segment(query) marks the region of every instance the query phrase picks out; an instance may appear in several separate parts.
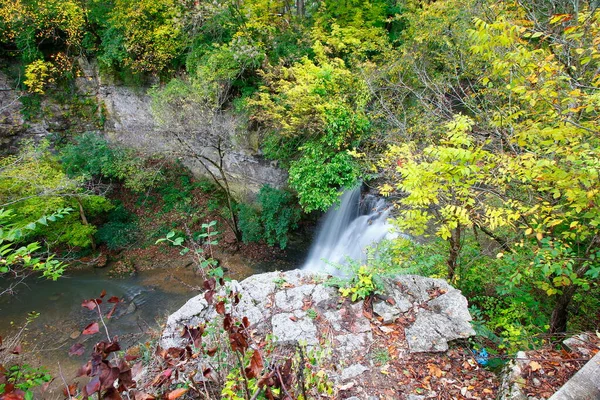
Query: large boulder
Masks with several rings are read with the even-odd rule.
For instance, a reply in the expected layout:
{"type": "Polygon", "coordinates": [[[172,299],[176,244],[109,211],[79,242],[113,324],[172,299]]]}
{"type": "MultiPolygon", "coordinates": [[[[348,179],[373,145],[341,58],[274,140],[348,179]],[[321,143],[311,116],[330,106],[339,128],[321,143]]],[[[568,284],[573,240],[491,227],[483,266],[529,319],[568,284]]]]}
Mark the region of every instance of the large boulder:
{"type": "MultiPolygon", "coordinates": [[[[363,311],[363,301],[352,303],[341,297],[336,289],[326,284],[327,276],[298,270],[280,273],[276,272],[254,275],[240,282],[232,281],[227,285],[240,294],[241,300],[231,311],[235,316],[248,318],[256,331],[262,334],[272,333],[278,343],[303,342],[310,346],[332,340],[334,352],[345,359],[355,354],[364,354],[373,340],[372,324],[363,311]]],[[[373,311],[382,317],[385,322],[392,322],[398,319],[409,321],[404,328],[409,352],[438,352],[448,350],[448,342],[460,338],[466,338],[475,334],[469,322],[471,318],[467,306],[467,301],[461,293],[442,280],[411,275],[384,277],[382,294],[374,302],[373,311]]],[[[164,348],[184,346],[184,341],[181,337],[182,328],[213,320],[219,316],[201,294],[193,298],[169,317],[161,339],[161,344],[164,348]]]]}

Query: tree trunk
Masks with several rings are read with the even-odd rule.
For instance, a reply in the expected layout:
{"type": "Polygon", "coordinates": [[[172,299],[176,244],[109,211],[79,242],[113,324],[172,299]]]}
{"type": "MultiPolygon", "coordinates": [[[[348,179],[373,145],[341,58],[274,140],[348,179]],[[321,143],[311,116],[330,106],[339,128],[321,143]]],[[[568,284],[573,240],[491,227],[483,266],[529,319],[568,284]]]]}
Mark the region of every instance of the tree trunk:
{"type": "Polygon", "coordinates": [[[573,296],[576,290],[576,285],[571,285],[563,290],[563,293],[557,297],[556,302],[554,308],[552,312],[550,323],[550,333],[554,334],[566,332],[567,328],[568,312],[568,308],[573,298],[573,296]]]}
{"type": "Polygon", "coordinates": [[[448,280],[451,281],[454,279],[456,271],[458,264],[458,260],[460,252],[461,230],[460,224],[456,229],[451,230],[451,236],[449,239],[449,243],[450,247],[449,252],[449,256],[447,261],[448,269],[448,280]]]}
{"type": "Polygon", "coordinates": [[[304,0],[296,0],[296,5],[297,15],[301,17],[303,17],[305,12],[304,9],[304,0]]]}
{"type": "MultiPolygon", "coordinates": [[[[83,205],[79,197],[75,197],[77,202],[79,206],[79,212],[82,223],[84,226],[88,226],[89,224],[86,217],[84,210],[83,205]]],[[[89,236],[91,243],[92,248],[95,252],[96,248],[96,244],[93,235],[89,235],[89,236]]]]}

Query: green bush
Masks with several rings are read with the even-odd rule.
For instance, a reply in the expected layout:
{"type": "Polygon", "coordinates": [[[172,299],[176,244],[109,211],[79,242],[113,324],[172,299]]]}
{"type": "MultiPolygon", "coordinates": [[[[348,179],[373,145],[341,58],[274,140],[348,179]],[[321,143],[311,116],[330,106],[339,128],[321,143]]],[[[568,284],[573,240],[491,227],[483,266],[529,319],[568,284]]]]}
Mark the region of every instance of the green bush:
{"type": "Polygon", "coordinates": [[[268,185],[264,185],[261,189],[257,197],[259,209],[258,210],[247,204],[240,204],[238,207],[238,221],[244,243],[260,241],[262,238],[270,246],[279,245],[283,250],[287,245],[289,233],[296,228],[301,215],[299,208],[294,203],[294,196],[288,192],[276,189],[268,185]]]}
{"type": "Polygon", "coordinates": [[[135,215],[127,210],[121,202],[109,213],[107,222],[98,229],[95,235],[98,243],[106,244],[107,248],[111,250],[116,250],[124,248],[133,243],[137,240],[139,231],[135,215]]]}
{"type": "Polygon", "coordinates": [[[93,177],[100,177],[122,181],[125,187],[137,192],[141,192],[157,183],[162,176],[155,170],[146,167],[145,161],[129,150],[116,146],[111,146],[106,139],[99,134],[92,132],[87,132],[78,137],[75,142],[64,147],[61,152],[61,159],[64,169],[69,176],[78,176],[90,181],[93,177]]]}
{"type": "Polygon", "coordinates": [[[264,237],[266,242],[271,246],[278,244],[282,249],[287,246],[288,234],[296,228],[301,215],[300,210],[294,204],[294,198],[291,193],[281,190],[276,189],[268,185],[264,185],[261,189],[258,195],[258,200],[262,209],[260,217],[264,231],[264,237]]]}
{"type": "Polygon", "coordinates": [[[242,233],[242,240],[244,243],[257,242],[261,240],[264,232],[260,218],[260,212],[248,204],[238,204],[238,224],[239,228],[242,233]]]}

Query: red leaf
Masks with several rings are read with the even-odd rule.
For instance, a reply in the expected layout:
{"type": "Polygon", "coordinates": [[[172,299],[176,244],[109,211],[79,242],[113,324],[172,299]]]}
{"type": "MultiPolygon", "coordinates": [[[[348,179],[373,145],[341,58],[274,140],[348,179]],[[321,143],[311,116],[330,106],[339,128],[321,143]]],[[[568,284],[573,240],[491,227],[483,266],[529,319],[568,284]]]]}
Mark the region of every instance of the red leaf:
{"type": "Polygon", "coordinates": [[[203,375],[206,379],[210,375],[212,371],[211,368],[207,368],[203,371],[203,375]]]}
{"type": "Polygon", "coordinates": [[[122,400],[122,398],[120,394],[114,387],[111,387],[107,389],[103,396],[103,400],[122,400]]]}
{"type": "Polygon", "coordinates": [[[184,395],[190,389],[184,388],[180,388],[173,391],[172,391],[167,394],[167,400],[174,400],[184,395]]]}
{"type": "Polygon", "coordinates": [[[293,315],[289,317],[290,320],[294,322],[298,321],[298,318],[293,315]]]}
{"type": "Polygon", "coordinates": [[[72,346],[71,347],[68,353],[69,356],[71,356],[75,355],[80,356],[84,353],[85,349],[83,344],[81,343],[77,343],[72,346]]]}
{"type": "Polygon", "coordinates": [[[11,354],[19,355],[22,351],[22,346],[19,344],[14,347],[14,348],[11,352],[11,354]]]}
{"type": "Polygon", "coordinates": [[[100,293],[100,298],[104,298],[106,295],[106,290],[102,290],[101,295],[100,293]]]}
{"type": "Polygon", "coordinates": [[[99,332],[99,326],[97,322],[94,322],[85,327],[82,333],[84,335],[89,335],[94,334],[99,332]]]}
{"type": "Polygon", "coordinates": [[[85,386],[84,391],[84,397],[92,394],[97,392],[100,388],[100,377],[96,376],[85,386]]]}
{"type": "Polygon", "coordinates": [[[216,310],[218,314],[223,315],[225,314],[225,303],[222,301],[221,301],[216,304],[216,310]]]}
{"type": "Polygon", "coordinates": [[[248,328],[250,325],[249,319],[245,316],[244,316],[242,320],[242,323],[245,328],[248,328]]]}
{"type": "Polygon", "coordinates": [[[209,304],[210,304],[214,301],[213,300],[215,294],[215,292],[214,290],[210,290],[205,292],[204,297],[209,304]]]}
{"type": "Polygon", "coordinates": [[[217,351],[218,349],[218,347],[213,347],[209,349],[206,352],[208,356],[213,357],[217,351]]]}
{"type": "Polygon", "coordinates": [[[114,304],[112,308],[106,316],[107,319],[110,319],[114,313],[118,305],[119,304],[114,304]]]}
{"type": "Polygon", "coordinates": [[[120,300],[117,296],[113,296],[108,299],[108,303],[119,303],[120,300]]]}
{"type": "Polygon", "coordinates": [[[250,379],[259,377],[262,371],[264,366],[260,352],[257,350],[255,350],[252,357],[250,361],[250,365],[245,369],[246,375],[250,379]]]}
{"type": "Polygon", "coordinates": [[[96,305],[94,299],[89,299],[91,300],[86,300],[82,302],[82,307],[84,307],[90,310],[91,310],[95,309],[96,305]]]}

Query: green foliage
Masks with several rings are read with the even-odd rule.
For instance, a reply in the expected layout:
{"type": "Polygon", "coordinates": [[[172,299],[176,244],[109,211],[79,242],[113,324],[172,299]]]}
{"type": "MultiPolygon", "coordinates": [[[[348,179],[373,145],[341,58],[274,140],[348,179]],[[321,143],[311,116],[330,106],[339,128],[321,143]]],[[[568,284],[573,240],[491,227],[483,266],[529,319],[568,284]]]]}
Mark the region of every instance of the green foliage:
{"type": "Polygon", "coordinates": [[[142,72],[160,72],[169,66],[174,59],[179,56],[185,44],[185,37],[183,33],[183,28],[180,23],[182,8],[179,2],[172,0],[146,0],[133,3],[126,0],[116,0],[110,14],[110,24],[122,34],[124,40],[122,44],[129,56],[123,61],[134,70],[142,72]]]}
{"type": "Polygon", "coordinates": [[[108,215],[106,222],[99,227],[95,235],[98,243],[104,243],[109,250],[115,250],[122,249],[136,242],[139,233],[139,229],[136,216],[125,208],[122,203],[117,203],[108,215]]]}
{"type": "Polygon", "coordinates": [[[116,179],[123,182],[124,186],[136,192],[141,192],[156,184],[162,177],[157,170],[146,166],[145,161],[130,150],[116,146],[112,146],[99,134],[92,132],[87,132],[77,138],[75,142],[64,147],[60,153],[63,166],[68,175],[89,181],[95,178],[103,177],[109,179],[116,179]]]}
{"type": "Polygon", "coordinates": [[[297,224],[300,218],[300,210],[294,206],[294,199],[293,195],[285,191],[276,189],[268,185],[264,185],[261,189],[258,195],[258,201],[261,207],[261,211],[260,218],[264,232],[264,240],[271,246],[278,244],[282,249],[286,247],[289,232],[297,228],[297,224]]]}
{"type": "Polygon", "coordinates": [[[66,266],[61,262],[55,260],[53,255],[43,256],[42,247],[39,242],[32,242],[24,243],[24,239],[29,236],[28,231],[35,231],[40,224],[45,226],[60,219],[69,214],[73,210],[68,209],[61,209],[51,214],[43,216],[36,221],[30,222],[23,226],[15,226],[9,222],[13,213],[9,210],[0,209],[0,276],[21,276],[20,270],[39,272],[43,277],[54,280],[61,276],[66,266]]]}
{"type": "Polygon", "coordinates": [[[345,284],[345,285],[339,288],[340,294],[345,297],[349,297],[353,301],[362,300],[380,291],[380,286],[376,283],[376,279],[374,276],[377,272],[365,265],[361,265],[355,275],[350,278],[345,284]]]}
{"type": "Polygon", "coordinates": [[[34,400],[34,394],[32,389],[39,387],[52,380],[51,376],[45,368],[35,368],[23,363],[22,365],[14,365],[7,368],[5,373],[6,383],[0,384],[0,395],[4,393],[6,384],[12,384],[15,388],[24,392],[24,400],[34,400]]]}
{"type": "Polygon", "coordinates": [[[192,256],[197,270],[205,276],[222,278],[224,274],[224,270],[219,265],[218,261],[213,258],[213,254],[212,247],[218,244],[216,237],[220,233],[214,229],[217,223],[215,220],[210,222],[202,224],[202,231],[193,238],[187,237],[184,235],[179,235],[174,231],[169,232],[166,236],[157,240],[155,244],[166,242],[173,246],[181,248],[180,253],[182,256],[190,253],[192,256]],[[189,241],[190,247],[185,245],[186,240],[189,241]]]}
{"type": "Polygon", "coordinates": [[[294,206],[294,197],[291,193],[266,185],[261,188],[257,198],[259,209],[246,204],[240,204],[238,207],[238,222],[242,235],[242,240],[246,243],[259,241],[263,238],[269,246],[279,245],[283,250],[286,247],[289,233],[296,228],[301,215],[300,210],[294,206]]]}
{"type": "Polygon", "coordinates": [[[74,246],[86,247],[92,244],[92,239],[95,227],[85,222],[82,216],[92,217],[109,210],[112,206],[106,198],[86,192],[82,187],[83,181],[79,178],[70,178],[63,172],[61,164],[49,151],[49,143],[42,142],[36,145],[29,143],[24,143],[18,156],[7,156],[0,160],[0,204],[12,212],[10,218],[7,222],[16,227],[23,227],[32,221],[53,213],[58,209],[70,208],[79,209],[80,213],[71,213],[51,228],[42,224],[37,226],[35,230],[28,233],[28,237],[42,236],[51,243],[57,242],[64,243],[74,246]]]}
{"type": "Polygon", "coordinates": [[[263,237],[264,231],[260,217],[260,211],[248,204],[239,204],[237,217],[238,219],[238,225],[242,234],[242,240],[244,243],[259,242],[263,237]]]}

